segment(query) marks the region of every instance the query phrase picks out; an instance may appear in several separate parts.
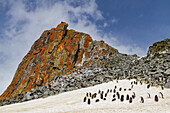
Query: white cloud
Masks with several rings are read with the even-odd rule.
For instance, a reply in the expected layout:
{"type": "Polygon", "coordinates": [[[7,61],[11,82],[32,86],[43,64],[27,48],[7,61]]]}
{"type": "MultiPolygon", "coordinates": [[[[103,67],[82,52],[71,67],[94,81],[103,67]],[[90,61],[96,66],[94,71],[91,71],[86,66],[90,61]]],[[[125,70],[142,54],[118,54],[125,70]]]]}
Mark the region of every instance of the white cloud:
{"type": "Polygon", "coordinates": [[[109,25],[105,22],[103,25],[103,27],[107,27],[109,25]]]}
{"type": "Polygon", "coordinates": [[[117,18],[116,20],[114,17],[111,21],[112,24],[118,22],[117,18]]]}
{"type": "Polygon", "coordinates": [[[77,5],[71,5],[76,1],[50,1],[42,0],[41,2],[35,1],[28,3],[24,2],[21,0],[15,1],[7,1],[2,4],[8,3],[9,8],[6,14],[11,18],[5,22],[6,26],[5,31],[3,35],[4,37],[0,39],[0,68],[0,94],[4,91],[10,83],[19,64],[24,56],[26,55],[34,41],[38,39],[43,31],[50,29],[57,26],[61,21],[66,21],[69,25],[69,29],[74,29],[78,31],[83,32],[90,34],[93,39],[98,40],[104,40],[108,43],[114,47],[120,50],[118,51],[125,52],[130,54],[138,52],[142,54],[142,50],[137,47],[135,50],[133,46],[126,47],[119,42],[116,38],[112,36],[112,34],[102,32],[94,22],[99,21],[104,18],[99,10],[98,10],[96,2],[93,0],[89,0],[83,3],[77,0],[77,5]]]}

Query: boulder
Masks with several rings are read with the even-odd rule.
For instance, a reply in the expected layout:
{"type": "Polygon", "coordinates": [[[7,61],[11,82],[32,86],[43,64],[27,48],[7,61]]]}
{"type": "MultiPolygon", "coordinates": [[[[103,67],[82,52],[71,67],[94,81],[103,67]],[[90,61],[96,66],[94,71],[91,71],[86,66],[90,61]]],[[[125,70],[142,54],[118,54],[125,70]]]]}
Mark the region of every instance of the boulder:
{"type": "Polygon", "coordinates": [[[170,69],[167,69],[164,73],[164,74],[169,76],[170,74],[170,69]]]}
{"type": "Polygon", "coordinates": [[[170,88],[170,81],[165,84],[165,88],[170,88]]]}

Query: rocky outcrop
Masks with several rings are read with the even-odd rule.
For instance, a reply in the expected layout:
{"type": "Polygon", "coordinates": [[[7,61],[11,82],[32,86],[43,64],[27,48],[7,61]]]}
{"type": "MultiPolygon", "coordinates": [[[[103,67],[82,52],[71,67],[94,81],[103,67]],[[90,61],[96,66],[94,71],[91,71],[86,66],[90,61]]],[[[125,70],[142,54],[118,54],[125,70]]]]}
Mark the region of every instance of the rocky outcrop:
{"type": "MultiPolygon", "coordinates": [[[[106,57],[118,53],[118,50],[113,48],[102,41],[93,41],[91,37],[87,34],[78,32],[73,30],[67,30],[68,24],[64,22],[61,22],[56,28],[52,28],[51,30],[44,31],[39,39],[32,45],[31,49],[19,65],[14,77],[11,83],[6,90],[0,97],[0,101],[15,99],[19,97],[19,98],[23,98],[23,97],[19,95],[23,95],[28,92],[33,91],[37,89],[42,86],[46,86],[48,82],[52,81],[55,77],[59,77],[73,72],[83,66],[84,64],[89,65],[94,62],[87,62],[91,59],[106,57]]],[[[29,101],[29,96],[28,99],[29,101]]]]}
{"type": "Polygon", "coordinates": [[[170,39],[165,39],[165,40],[154,43],[153,46],[150,46],[148,51],[147,56],[154,56],[156,54],[165,53],[169,52],[170,54],[170,39]]]}
{"type": "Polygon", "coordinates": [[[111,81],[114,79],[136,79],[145,83],[150,84],[153,86],[163,86],[169,89],[170,85],[170,56],[169,39],[159,42],[153,44],[153,46],[149,47],[148,56],[140,58],[136,55],[132,55],[122,54],[118,52],[118,50],[113,48],[102,41],[93,41],[91,37],[87,34],[77,32],[73,30],[67,30],[68,23],[63,22],[56,27],[50,30],[44,31],[39,39],[34,43],[29,52],[24,58],[18,67],[18,68],[12,82],[7,89],[3,94],[0,99],[1,101],[0,105],[4,105],[9,104],[26,101],[39,98],[44,98],[48,96],[57,94],[77,89],[91,86],[102,83],[111,81]]]}

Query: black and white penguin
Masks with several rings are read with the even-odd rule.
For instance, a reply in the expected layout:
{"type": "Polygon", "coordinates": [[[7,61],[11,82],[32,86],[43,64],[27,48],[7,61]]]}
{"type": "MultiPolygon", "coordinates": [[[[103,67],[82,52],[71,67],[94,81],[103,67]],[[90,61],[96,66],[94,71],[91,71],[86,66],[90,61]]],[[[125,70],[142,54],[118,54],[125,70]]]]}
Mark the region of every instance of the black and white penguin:
{"type": "Polygon", "coordinates": [[[161,92],[159,92],[159,97],[163,99],[164,99],[163,93],[161,92]]]}
{"type": "Polygon", "coordinates": [[[126,100],[129,100],[129,95],[127,93],[126,100]]]}
{"type": "Polygon", "coordinates": [[[148,90],[150,88],[150,84],[148,84],[147,86],[148,90]]]}
{"type": "Polygon", "coordinates": [[[132,96],[133,100],[136,96],[134,91],[132,96]]]}
{"type": "Polygon", "coordinates": [[[99,102],[99,99],[96,99],[95,101],[96,103],[99,102]]]}
{"type": "Polygon", "coordinates": [[[115,98],[115,96],[117,95],[113,94],[113,98],[115,98]]]}
{"type": "Polygon", "coordinates": [[[92,97],[92,95],[93,94],[89,93],[89,96],[92,97]]]}
{"type": "Polygon", "coordinates": [[[90,99],[89,97],[87,103],[90,105],[91,102],[90,99]]]}
{"type": "Polygon", "coordinates": [[[141,95],[140,100],[141,101],[139,102],[144,103],[144,99],[141,95]]]}
{"type": "Polygon", "coordinates": [[[88,97],[88,93],[86,93],[86,97],[88,97]]]}
{"type": "Polygon", "coordinates": [[[101,92],[99,88],[98,94],[102,93],[101,92]]]}
{"type": "Polygon", "coordinates": [[[119,88],[119,91],[123,90],[121,89],[123,88],[119,88]]]}
{"type": "Polygon", "coordinates": [[[117,94],[117,98],[120,99],[120,95],[118,91],[117,94]]]}
{"type": "Polygon", "coordinates": [[[164,88],[165,87],[161,86],[161,89],[164,90],[164,88]]]}
{"type": "Polygon", "coordinates": [[[94,95],[92,93],[91,99],[95,98],[94,97],[94,95]]]}
{"type": "Polygon", "coordinates": [[[107,93],[109,93],[109,89],[108,88],[107,93]]]}
{"type": "Polygon", "coordinates": [[[103,99],[103,94],[100,94],[100,98],[103,99]]]}
{"type": "Polygon", "coordinates": [[[86,102],[87,97],[84,97],[83,102],[86,102]]]}
{"type": "Polygon", "coordinates": [[[105,97],[107,97],[107,94],[109,93],[105,93],[105,97]]]}
{"type": "Polygon", "coordinates": [[[157,102],[159,101],[159,100],[157,95],[156,94],[154,99],[156,103],[157,102]]]}
{"type": "Polygon", "coordinates": [[[97,94],[98,93],[94,93],[93,96],[93,98],[96,98],[97,94]]]}
{"type": "Polygon", "coordinates": [[[141,86],[142,85],[142,81],[140,81],[141,86]]]}
{"type": "Polygon", "coordinates": [[[117,100],[115,99],[117,98],[114,98],[113,97],[112,102],[117,100]]]}
{"type": "Polygon", "coordinates": [[[120,100],[122,103],[124,100],[124,95],[121,95],[120,100]]]}
{"type": "Polygon", "coordinates": [[[116,84],[114,89],[118,88],[117,87],[116,84]]]}
{"type": "Polygon", "coordinates": [[[148,92],[147,94],[147,98],[151,98],[150,94],[148,92]]]}
{"type": "Polygon", "coordinates": [[[114,88],[113,93],[116,93],[116,90],[114,88]]]}
{"type": "Polygon", "coordinates": [[[132,97],[129,98],[129,103],[132,103],[133,101],[132,97]]]}

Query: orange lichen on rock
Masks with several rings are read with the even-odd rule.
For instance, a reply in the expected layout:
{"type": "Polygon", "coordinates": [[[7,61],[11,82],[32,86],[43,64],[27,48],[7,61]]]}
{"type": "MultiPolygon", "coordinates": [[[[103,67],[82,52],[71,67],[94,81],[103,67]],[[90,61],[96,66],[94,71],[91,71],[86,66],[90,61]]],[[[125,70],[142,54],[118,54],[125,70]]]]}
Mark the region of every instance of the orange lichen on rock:
{"type": "Polygon", "coordinates": [[[84,46],[86,48],[88,48],[89,44],[89,42],[93,41],[92,40],[90,36],[88,34],[85,39],[84,46]]]}
{"type": "Polygon", "coordinates": [[[110,46],[109,46],[103,42],[105,41],[97,42],[99,41],[93,41],[89,34],[81,33],[74,30],[67,30],[68,24],[64,22],[62,22],[55,28],[50,29],[52,30],[47,30],[43,32],[39,39],[35,41],[27,55],[23,58],[22,62],[19,65],[17,70],[11,83],[2,95],[1,94],[0,100],[1,102],[4,98],[8,99],[12,99],[15,96],[22,93],[23,94],[38,87],[45,85],[49,82],[56,76],[62,76],[62,75],[71,73],[77,69],[81,68],[81,66],[86,65],[90,65],[94,62],[90,61],[88,62],[89,59],[94,59],[94,56],[100,57],[103,53],[103,55],[108,55],[118,53],[118,51],[110,46]]]}
{"type": "Polygon", "coordinates": [[[55,30],[66,30],[68,26],[68,24],[64,22],[60,22],[62,23],[58,25],[55,30]]]}
{"type": "Polygon", "coordinates": [[[101,45],[101,48],[103,48],[104,44],[103,46],[104,42],[102,39],[101,43],[100,47],[101,45]]]}
{"type": "Polygon", "coordinates": [[[50,74],[47,74],[44,79],[44,83],[47,83],[49,75],[50,74]]]}

